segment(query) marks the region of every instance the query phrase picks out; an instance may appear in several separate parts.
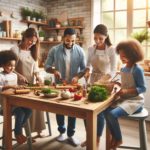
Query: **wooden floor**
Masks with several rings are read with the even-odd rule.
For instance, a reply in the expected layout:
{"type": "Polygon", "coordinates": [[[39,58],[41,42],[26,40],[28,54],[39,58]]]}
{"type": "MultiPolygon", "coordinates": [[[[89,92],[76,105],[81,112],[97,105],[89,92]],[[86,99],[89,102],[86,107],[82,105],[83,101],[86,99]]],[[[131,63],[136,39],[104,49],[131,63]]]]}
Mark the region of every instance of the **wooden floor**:
{"type": "MultiPolygon", "coordinates": [[[[87,148],[81,148],[80,146],[76,147],[75,147],[69,144],[67,140],[64,142],[63,143],[59,142],[56,141],[56,137],[58,136],[57,126],[55,118],[55,114],[50,113],[51,125],[52,131],[52,135],[51,137],[47,137],[41,138],[36,139],[36,143],[33,144],[33,150],[84,150],[87,148]]],[[[138,131],[138,127],[137,123],[133,121],[121,120],[120,121],[121,127],[123,135],[123,138],[124,144],[128,145],[129,144],[135,145],[139,145],[138,136],[139,138],[138,131]]],[[[76,126],[76,131],[75,135],[81,142],[85,140],[85,138],[86,134],[84,125],[83,120],[79,119],[77,119],[76,126]]],[[[105,129],[103,135],[101,139],[101,144],[99,150],[105,150],[105,129]]],[[[148,124],[147,122],[147,126],[148,144],[149,149],[150,147],[150,121],[148,124]]],[[[18,146],[17,146],[16,150],[28,150],[28,148],[26,144],[18,146]]],[[[48,131],[47,128],[44,132],[43,130],[43,135],[48,135],[48,131]]],[[[0,130],[2,133],[2,129],[0,124],[0,130]]],[[[122,149],[117,149],[120,150],[122,149]]],[[[67,121],[67,118],[66,119],[67,121]]]]}

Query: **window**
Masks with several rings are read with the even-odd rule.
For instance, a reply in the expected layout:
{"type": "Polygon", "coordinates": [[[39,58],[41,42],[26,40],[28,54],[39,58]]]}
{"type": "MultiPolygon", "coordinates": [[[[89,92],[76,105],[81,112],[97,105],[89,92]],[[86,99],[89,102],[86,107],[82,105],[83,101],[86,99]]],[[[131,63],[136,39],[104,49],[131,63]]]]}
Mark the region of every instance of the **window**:
{"type": "MultiPolygon", "coordinates": [[[[109,32],[110,37],[113,43],[116,44],[120,41],[126,39],[131,36],[131,33],[138,32],[146,28],[150,31],[146,22],[149,20],[150,20],[150,0],[101,0],[101,22],[108,26],[109,32]]],[[[150,42],[148,41],[142,43],[145,53],[145,58],[150,58],[150,42]]]]}

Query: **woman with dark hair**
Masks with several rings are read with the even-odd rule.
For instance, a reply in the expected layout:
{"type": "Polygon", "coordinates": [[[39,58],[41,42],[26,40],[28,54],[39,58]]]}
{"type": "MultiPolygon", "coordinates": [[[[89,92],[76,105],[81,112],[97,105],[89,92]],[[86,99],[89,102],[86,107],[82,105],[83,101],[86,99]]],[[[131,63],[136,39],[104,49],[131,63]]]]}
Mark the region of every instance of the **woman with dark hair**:
{"type": "MultiPolygon", "coordinates": [[[[87,81],[90,75],[90,71],[91,72],[90,83],[94,84],[93,83],[99,80],[99,82],[104,82],[108,81],[116,74],[117,62],[117,56],[115,50],[115,49],[112,45],[110,39],[109,40],[108,30],[106,26],[102,24],[100,24],[96,26],[94,30],[94,39],[95,43],[93,46],[89,47],[88,52],[87,66],[85,71],[85,75],[84,76],[86,80],[87,81]]],[[[104,126],[104,117],[103,113],[100,113],[97,117],[97,147],[99,147],[100,139],[104,126]]],[[[81,145],[82,147],[85,146],[86,146],[86,142],[83,142],[81,145]]]]}
{"type": "Polygon", "coordinates": [[[94,30],[94,39],[95,43],[93,46],[89,47],[88,52],[87,68],[86,69],[85,75],[84,75],[86,79],[88,79],[90,74],[91,69],[92,69],[91,78],[90,82],[93,83],[97,81],[97,80],[108,79],[109,79],[115,75],[116,71],[116,67],[117,65],[115,49],[112,45],[108,34],[108,30],[106,26],[102,24],[100,24],[96,26],[94,30]]]}
{"type": "MultiPolygon", "coordinates": [[[[33,28],[28,28],[23,34],[23,36],[21,42],[17,45],[11,48],[12,51],[18,56],[18,60],[16,65],[16,69],[15,70],[18,75],[19,80],[19,84],[31,83],[32,85],[35,81],[37,83],[41,83],[41,79],[39,75],[39,70],[37,60],[38,60],[40,43],[39,42],[38,35],[35,29],[33,28]]],[[[40,137],[41,130],[45,129],[44,115],[43,112],[35,110],[34,109],[32,114],[31,121],[31,131],[33,132],[37,132],[40,137]]]]}

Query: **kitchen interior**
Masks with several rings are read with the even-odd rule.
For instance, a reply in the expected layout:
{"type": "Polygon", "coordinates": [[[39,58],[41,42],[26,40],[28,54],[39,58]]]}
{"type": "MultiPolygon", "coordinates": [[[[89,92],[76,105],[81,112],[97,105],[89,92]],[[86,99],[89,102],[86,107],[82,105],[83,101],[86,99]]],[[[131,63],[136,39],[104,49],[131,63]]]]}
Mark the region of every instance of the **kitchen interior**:
{"type": "MultiPolygon", "coordinates": [[[[143,47],[144,51],[144,61],[140,62],[140,65],[143,67],[145,75],[147,87],[146,93],[144,94],[145,98],[145,104],[144,106],[148,111],[150,113],[150,43],[150,0],[81,0],[33,0],[35,1],[27,0],[0,0],[0,50],[9,50],[13,46],[19,43],[22,36],[22,32],[26,30],[29,27],[34,27],[39,34],[40,42],[40,57],[38,61],[39,66],[41,71],[40,73],[43,78],[49,77],[50,75],[44,72],[44,62],[47,56],[49,49],[54,46],[62,42],[63,38],[63,32],[66,27],[72,27],[76,30],[77,36],[76,43],[80,45],[84,50],[87,55],[87,48],[94,43],[93,38],[93,30],[97,24],[103,23],[103,24],[107,25],[112,43],[115,45],[122,40],[132,37],[140,41],[143,47]]],[[[54,140],[57,135],[57,127],[55,118],[55,114],[50,113],[51,126],[52,130],[52,137],[45,137],[37,140],[37,142],[33,143],[33,149],[40,150],[83,150],[87,148],[75,147],[71,146],[66,143],[62,144],[54,140]]],[[[138,124],[134,122],[129,123],[128,120],[121,120],[121,122],[124,138],[127,143],[132,143],[139,146],[138,124]],[[136,127],[137,131],[134,131],[136,127]]],[[[86,137],[86,133],[83,120],[78,118],[77,123],[76,134],[82,142],[86,137]]],[[[148,150],[150,146],[150,115],[146,119],[146,124],[148,140],[148,150]]],[[[23,144],[15,148],[18,150],[27,150],[27,144],[23,144]]],[[[105,133],[104,133],[100,150],[105,150],[105,133]]],[[[2,135],[2,125],[1,123],[0,132],[2,135]]],[[[122,64],[118,63],[118,71],[121,65],[122,64]]],[[[43,133],[47,134],[47,128],[43,133]]],[[[81,78],[81,82],[83,82],[81,78]]]]}

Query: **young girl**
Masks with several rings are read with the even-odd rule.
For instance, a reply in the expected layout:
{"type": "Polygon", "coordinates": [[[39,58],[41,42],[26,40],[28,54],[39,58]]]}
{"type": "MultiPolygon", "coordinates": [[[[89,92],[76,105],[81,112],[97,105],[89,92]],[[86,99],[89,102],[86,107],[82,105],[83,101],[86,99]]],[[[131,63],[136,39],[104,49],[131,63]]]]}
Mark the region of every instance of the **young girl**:
{"type": "Polygon", "coordinates": [[[123,68],[121,68],[121,89],[116,96],[120,96],[119,97],[113,105],[105,111],[105,116],[107,123],[112,135],[111,148],[115,149],[122,144],[122,137],[118,120],[119,117],[125,116],[140,112],[142,110],[144,103],[144,98],[142,94],[146,91],[144,75],[142,68],[137,64],[137,62],[143,60],[143,53],[142,48],[139,42],[135,40],[127,40],[129,41],[124,41],[119,43],[116,48],[117,53],[120,55],[120,58],[123,64],[125,64],[123,68]]]}
{"type": "MultiPolygon", "coordinates": [[[[17,88],[17,75],[14,73],[12,72],[14,71],[17,59],[17,56],[11,51],[6,51],[1,51],[0,54],[0,67],[2,67],[4,71],[0,72],[0,92],[8,89],[13,88],[13,89],[17,88]]],[[[32,112],[32,110],[27,108],[21,107],[16,107],[12,110],[12,114],[15,115],[16,120],[15,123],[15,127],[14,131],[16,139],[19,144],[22,144],[27,140],[25,136],[23,135],[22,130],[23,125],[25,124],[27,120],[30,116],[32,112]]]]}

